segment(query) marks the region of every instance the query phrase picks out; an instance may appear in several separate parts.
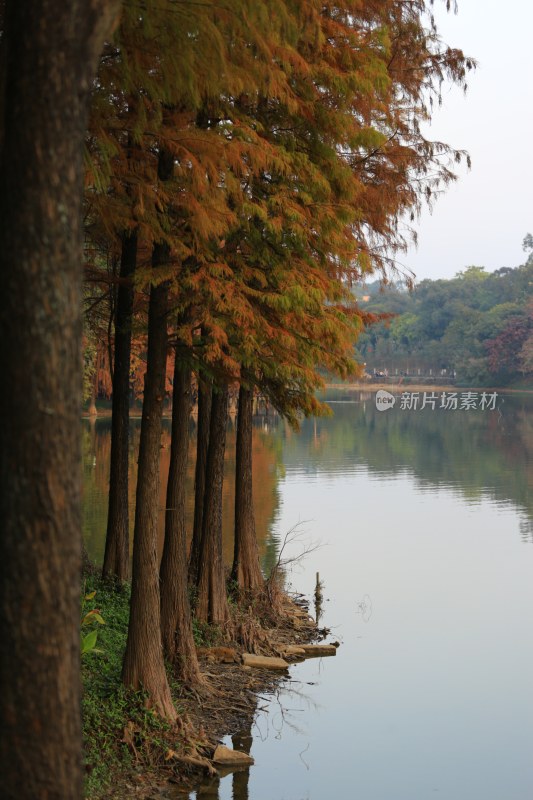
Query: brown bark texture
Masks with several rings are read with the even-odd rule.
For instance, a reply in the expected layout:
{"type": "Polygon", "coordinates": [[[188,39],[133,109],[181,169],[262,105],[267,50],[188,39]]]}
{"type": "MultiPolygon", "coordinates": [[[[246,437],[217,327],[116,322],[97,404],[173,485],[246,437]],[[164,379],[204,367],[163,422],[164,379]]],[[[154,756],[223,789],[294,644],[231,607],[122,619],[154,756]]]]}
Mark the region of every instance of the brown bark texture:
{"type": "Polygon", "coordinates": [[[1,796],[7,800],[63,800],[82,797],[82,757],[80,695],[81,438],[80,434],[81,382],[81,239],[82,157],[89,91],[103,39],[112,22],[104,3],[97,0],[55,2],[30,0],[23,4],[9,0],[5,3],[2,37],[0,144],[0,267],[3,289],[0,298],[0,364],[3,386],[0,396],[0,635],[0,770],[1,796]]]}
{"type": "Polygon", "coordinates": [[[205,481],[208,447],[211,410],[212,387],[211,383],[205,382],[198,372],[198,404],[197,427],[197,454],[195,470],[195,498],[193,532],[190,550],[189,563],[189,581],[192,586],[196,585],[198,577],[198,567],[201,542],[204,504],[205,481]]]}
{"type": "Polygon", "coordinates": [[[159,567],[157,547],[157,535],[160,449],[167,343],[167,303],[168,287],[164,283],[151,289],[149,307],[147,369],[145,377],[144,395],[139,452],[132,571],[132,585],[129,627],[122,676],[125,685],[136,690],[143,688],[148,694],[152,705],[165,717],[172,720],[177,716],[171,698],[164,664],[161,637],[160,614],[159,567]]]}
{"type": "Polygon", "coordinates": [[[252,445],[253,423],[253,390],[241,385],[239,393],[236,451],[235,496],[235,517],[234,558],[232,570],[232,579],[241,591],[258,591],[264,584],[259,559],[259,552],[256,535],[252,489],[252,445]]]}
{"type": "Polygon", "coordinates": [[[187,575],[187,547],[185,517],[185,485],[188,450],[191,397],[191,370],[180,361],[179,346],[176,350],[174,374],[170,463],[166,497],[165,528],[165,538],[160,570],[161,612],[161,625],[163,648],[166,656],[175,665],[176,677],[189,686],[197,684],[201,681],[193,634],[187,575]]]}
{"type": "MultiPolygon", "coordinates": [[[[159,570],[157,543],[157,527],[159,508],[159,475],[162,417],[165,388],[167,346],[168,282],[151,286],[148,321],[148,347],[139,451],[132,573],[132,586],[128,634],[122,674],[125,685],[137,689],[143,688],[148,694],[151,703],[164,718],[173,721],[176,716],[165,669],[161,635],[159,570]]],[[[162,241],[154,244],[152,258],[154,272],[167,265],[170,255],[168,243],[162,241]]],[[[158,178],[163,182],[172,176],[173,160],[170,154],[162,148],[158,160],[158,178]]]]}
{"type": "Polygon", "coordinates": [[[108,517],[105,550],[102,574],[104,578],[114,579],[121,583],[129,579],[129,520],[128,495],[129,416],[131,336],[131,327],[133,308],[133,291],[132,278],[136,267],[137,253],[137,231],[123,234],[120,270],[120,281],[118,289],[116,309],[112,409],[112,426],[108,517]]]}
{"type": "Polygon", "coordinates": [[[213,389],[204,499],[203,528],[199,560],[196,615],[200,621],[223,625],[229,617],[222,550],[222,498],[227,416],[228,418],[228,387],[213,389]]]}

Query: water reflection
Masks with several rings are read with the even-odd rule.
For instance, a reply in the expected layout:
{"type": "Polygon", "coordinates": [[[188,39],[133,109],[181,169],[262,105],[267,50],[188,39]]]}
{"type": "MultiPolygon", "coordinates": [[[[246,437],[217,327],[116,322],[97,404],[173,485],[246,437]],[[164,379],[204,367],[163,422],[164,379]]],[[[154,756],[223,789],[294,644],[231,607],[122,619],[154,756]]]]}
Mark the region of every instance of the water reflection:
{"type": "MultiPolygon", "coordinates": [[[[251,753],[253,739],[252,728],[254,721],[253,715],[248,718],[247,724],[238,732],[234,734],[231,738],[234,750],[247,753],[251,753]]],[[[246,768],[241,770],[234,772],[232,779],[232,800],[249,800],[249,796],[248,787],[250,775],[250,768],[246,768]]]]}
{"type": "Polygon", "coordinates": [[[411,475],[421,491],[433,492],[436,487],[450,489],[473,505],[481,503],[488,499],[504,506],[509,503],[520,506],[528,519],[533,520],[532,474],[530,468],[533,458],[533,398],[505,396],[499,409],[493,412],[448,412],[428,409],[410,412],[396,407],[387,412],[378,412],[373,403],[360,400],[362,393],[353,392],[348,402],[334,401],[334,418],[304,421],[301,435],[290,437],[290,446],[285,446],[283,457],[286,472],[307,477],[318,476],[322,479],[364,470],[369,472],[371,478],[379,481],[385,478],[400,480],[411,475]]]}
{"type": "MultiPolygon", "coordinates": [[[[334,418],[305,420],[300,433],[294,433],[276,417],[258,418],[254,430],[254,497],[259,537],[270,561],[275,550],[270,535],[278,508],[278,484],[287,474],[327,481],[337,475],[368,471],[372,479],[380,481],[386,478],[400,480],[412,475],[421,492],[433,492],[436,487],[450,489],[475,507],[489,499],[501,510],[509,503],[520,506],[525,515],[520,534],[529,541],[533,541],[533,477],[529,468],[533,455],[533,401],[527,397],[506,397],[499,412],[402,411],[397,407],[386,413],[378,412],[373,403],[362,399],[367,393],[351,393],[349,402],[333,401],[334,418]]],[[[84,535],[90,555],[98,561],[102,559],[106,524],[111,421],[107,419],[83,420],[84,484],[84,535]]],[[[225,557],[231,558],[230,535],[233,511],[235,431],[233,418],[228,433],[224,511],[226,538],[225,557]]],[[[130,507],[134,506],[140,419],[132,420],[130,443],[130,507]]],[[[161,470],[161,509],[164,508],[165,484],[170,452],[170,427],[166,419],[162,441],[161,470]]],[[[195,421],[191,418],[191,457],[188,470],[188,516],[191,521],[194,474],[195,421]]]]}
{"type": "MultiPolygon", "coordinates": [[[[109,483],[109,468],[111,441],[111,418],[83,419],[83,460],[84,478],[83,523],[84,540],[90,557],[100,564],[103,558],[107,520],[107,499],[109,483]]],[[[269,571],[276,558],[276,547],[270,533],[278,502],[278,480],[281,473],[281,440],[275,436],[276,418],[265,420],[258,418],[254,431],[253,447],[254,491],[254,504],[256,511],[256,528],[265,571],[269,571]]],[[[236,440],[235,419],[233,415],[228,424],[223,504],[224,556],[226,563],[230,564],[233,556],[233,541],[235,448],[236,440]]],[[[164,512],[170,453],[170,420],[165,419],[161,443],[160,486],[159,546],[161,553],[164,533],[164,512]]],[[[130,538],[132,543],[137,470],[137,458],[140,435],[140,419],[133,419],[130,426],[129,467],[130,538]]],[[[194,478],[196,439],[196,420],[191,416],[189,458],[186,480],[187,484],[186,518],[188,531],[192,530],[194,506],[194,478]]]]}

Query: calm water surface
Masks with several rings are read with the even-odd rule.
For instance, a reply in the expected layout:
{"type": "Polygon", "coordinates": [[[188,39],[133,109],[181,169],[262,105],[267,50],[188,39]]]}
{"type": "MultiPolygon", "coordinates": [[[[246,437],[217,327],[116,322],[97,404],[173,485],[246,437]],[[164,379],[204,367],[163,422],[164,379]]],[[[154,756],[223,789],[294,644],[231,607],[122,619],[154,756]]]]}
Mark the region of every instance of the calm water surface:
{"type": "MultiPolygon", "coordinates": [[[[317,570],[325,584],[322,622],[342,644],[335,658],[308,661],[290,668],[290,678],[276,697],[260,701],[261,709],[245,730],[235,733],[234,745],[249,748],[257,763],[251,769],[203,787],[190,797],[212,797],[221,800],[322,800],[330,797],[363,800],[529,800],[533,795],[533,698],[530,686],[533,672],[532,612],[533,608],[533,400],[501,395],[496,411],[393,410],[377,413],[373,394],[344,393],[331,396],[334,418],[305,422],[299,435],[291,432],[281,423],[256,431],[256,501],[261,517],[260,535],[265,563],[272,563],[284,534],[297,523],[302,538],[288,549],[290,556],[312,542],[321,545],[288,575],[293,588],[312,596],[317,570]]],[[[96,511],[99,479],[108,428],[99,422],[95,430],[86,432],[86,540],[93,554],[101,552],[105,510],[96,511]]],[[[230,527],[231,510],[228,496],[226,519],[230,527]]]]}

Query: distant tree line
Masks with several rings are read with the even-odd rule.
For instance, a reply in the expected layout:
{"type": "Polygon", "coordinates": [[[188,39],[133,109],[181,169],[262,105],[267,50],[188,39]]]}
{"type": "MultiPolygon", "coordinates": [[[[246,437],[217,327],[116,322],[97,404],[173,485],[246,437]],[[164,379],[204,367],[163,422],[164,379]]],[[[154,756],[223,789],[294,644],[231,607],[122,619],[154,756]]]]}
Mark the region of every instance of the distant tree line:
{"type": "Polygon", "coordinates": [[[356,293],[370,297],[363,305],[369,312],[395,315],[365,330],[359,338],[357,349],[360,359],[366,362],[368,370],[385,368],[399,373],[420,368],[425,372],[454,374],[459,384],[504,386],[533,374],[533,239],[529,234],[524,240],[524,248],[530,252],[527,262],[516,268],[502,268],[490,273],[481,267],[470,266],[450,280],[423,280],[410,292],[402,284],[387,286],[382,292],[377,281],[356,293]]]}

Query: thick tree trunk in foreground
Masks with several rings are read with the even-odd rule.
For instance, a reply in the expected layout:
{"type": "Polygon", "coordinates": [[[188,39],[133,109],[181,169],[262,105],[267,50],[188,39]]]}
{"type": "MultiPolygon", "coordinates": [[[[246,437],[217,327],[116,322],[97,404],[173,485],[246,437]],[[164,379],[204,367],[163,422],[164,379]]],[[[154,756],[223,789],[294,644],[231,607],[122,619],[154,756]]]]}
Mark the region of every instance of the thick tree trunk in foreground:
{"type": "Polygon", "coordinates": [[[54,2],[43,0],[23,3],[7,1],[3,7],[0,117],[0,266],[3,290],[0,296],[0,372],[4,386],[0,398],[0,659],[0,770],[1,796],[9,800],[78,800],[82,795],[82,755],[80,703],[80,639],[81,487],[80,413],[82,392],[81,358],[81,234],[82,156],[88,96],[99,50],[112,21],[104,3],[97,0],[54,2]]]}
{"type": "Polygon", "coordinates": [[[199,561],[196,615],[199,620],[215,624],[224,624],[229,616],[227,603],[226,586],[222,553],[222,498],[227,417],[228,413],[228,390],[227,386],[222,389],[213,389],[205,488],[202,538],[199,561]]]}
{"type": "Polygon", "coordinates": [[[236,451],[235,498],[235,523],[234,556],[232,571],[232,578],[241,590],[256,591],[265,585],[260,566],[258,546],[256,537],[252,489],[252,444],[253,422],[253,391],[241,385],[239,393],[236,451]]]}
{"type": "Polygon", "coordinates": [[[175,664],[177,678],[189,685],[195,685],[201,681],[193,634],[188,590],[187,569],[187,548],[185,518],[185,484],[187,463],[191,398],[191,370],[180,363],[179,347],[175,357],[170,464],[166,496],[165,539],[160,571],[161,613],[161,626],[164,654],[175,664]]]}
{"type": "Polygon", "coordinates": [[[123,235],[120,271],[120,281],[118,289],[116,310],[112,410],[112,427],[108,517],[105,551],[102,574],[104,578],[113,578],[120,582],[126,581],[129,576],[129,524],[128,491],[129,415],[131,336],[131,325],[133,308],[133,292],[132,277],[136,268],[137,252],[137,232],[133,231],[123,235]]]}
{"type": "Polygon", "coordinates": [[[198,405],[197,428],[197,455],[195,471],[195,499],[193,532],[190,551],[189,564],[189,581],[194,587],[197,582],[199,557],[202,535],[202,529],[204,505],[205,482],[211,410],[212,387],[211,383],[205,383],[198,372],[198,405]]]}

